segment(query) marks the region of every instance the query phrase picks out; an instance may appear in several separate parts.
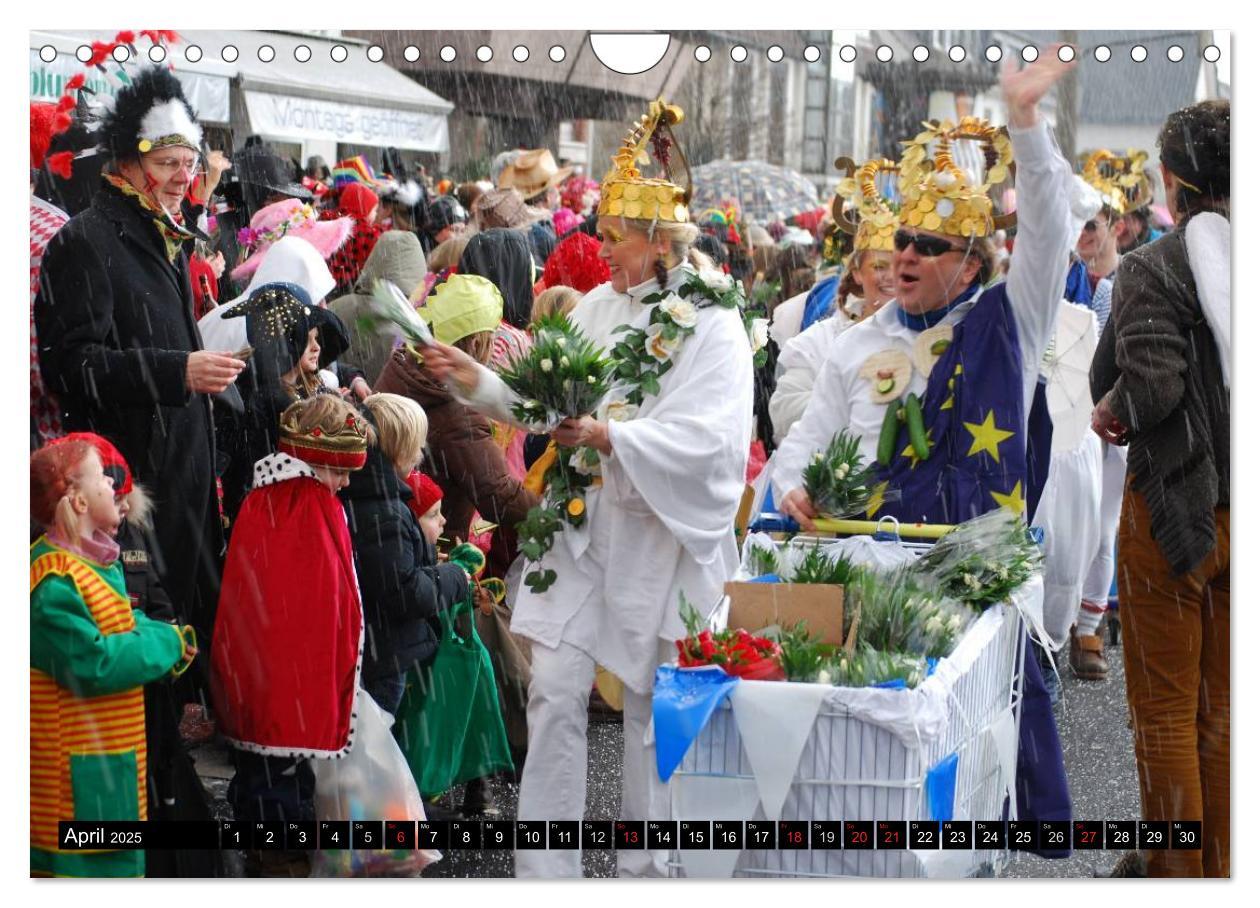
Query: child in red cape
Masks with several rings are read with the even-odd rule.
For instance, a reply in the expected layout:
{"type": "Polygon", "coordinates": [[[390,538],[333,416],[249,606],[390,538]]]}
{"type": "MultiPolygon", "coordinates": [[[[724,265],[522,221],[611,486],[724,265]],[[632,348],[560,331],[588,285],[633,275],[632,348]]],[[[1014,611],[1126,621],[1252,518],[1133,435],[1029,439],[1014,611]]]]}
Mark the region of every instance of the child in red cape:
{"type": "Polygon", "coordinates": [[[279,451],[256,462],[253,488],[242,506],[227,555],[212,646],[212,690],[221,732],[235,751],[236,774],[228,790],[237,820],[314,820],[314,774],[307,760],[341,758],[349,752],[354,734],[353,703],[362,659],[363,620],[347,521],[337,491],[347,484],[350,471],[362,468],[373,430],[348,404],[333,395],[321,395],[291,404],[280,417],[279,451]]]}

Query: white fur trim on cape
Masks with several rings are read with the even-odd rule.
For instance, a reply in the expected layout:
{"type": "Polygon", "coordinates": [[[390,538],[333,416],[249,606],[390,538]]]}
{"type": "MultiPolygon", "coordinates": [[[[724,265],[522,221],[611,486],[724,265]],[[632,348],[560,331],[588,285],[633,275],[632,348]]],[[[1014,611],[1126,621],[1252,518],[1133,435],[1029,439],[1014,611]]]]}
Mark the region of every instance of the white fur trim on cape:
{"type": "Polygon", "coordinates": [[[178,135],[191,142],[198,150],[202,141],[202,131],[199,125],[189,117],[187,109],[179,99],[171,99],[153,106],[141,121],[138,139],[145,139],[155,143],[160,139],[174,135],[178,135]]]}
{"type": "Polygon", "coordinates": [[[288,454],[276,452],[268,455],[255,462],[252,488],[258,488],[302,477],[318,480],[317,474],[309,464],[288,454]]]}
{"type": "Polygon", "coordinates": [[[1206,212],[1194,216],[1187,224],[1185,234],[1189,263],[1195,279],[1197,294],[1206,320],[1216,342],[1225,386],[1229,389],[1231,382],[1231,322],[1230,303],[1231,287],[1230,260],[1231,226],[1227,219],[1213,212],[1206,212]]]}

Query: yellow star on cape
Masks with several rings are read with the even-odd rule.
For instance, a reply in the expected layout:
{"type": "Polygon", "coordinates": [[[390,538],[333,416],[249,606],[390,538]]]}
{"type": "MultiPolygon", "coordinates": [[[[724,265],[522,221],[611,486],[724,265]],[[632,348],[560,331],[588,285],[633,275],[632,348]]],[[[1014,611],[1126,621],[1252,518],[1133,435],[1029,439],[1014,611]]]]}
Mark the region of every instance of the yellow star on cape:
{"type": "MultiPolygon", "coordinates": [[[[905,449],[901,452],[901,456],[910,459],[911,463],[911,469],[915,468],[921,459],[915,454],[913,444],[908,444],[905,449]]],[[[926,434],[926,438],[929,450],[929,456],[933,443],[932,436],[934,431],[929,429],[926,434]]]]}
{"type": "Polygon", "coordinates": [[[964,421],[963,425],[973,436],[973,442],[966,456],[972,456],[982,451],[988,453],[996,463],[1001,463],[998,447],[1000,443],[1013,436],[1014,432],[1001,429],[995,426],[993,410],[991,408],[982,424],[969,423],[964,421]]]}
{"type": "Polygon", "coordinates": [[[991,491],[990,494],[995,501],[1000,505],[1009,509],[1018,516],[1023,516],[1025,508],[1025,504],[1022,496],[1022,481],[1018,481],[1010,493],[1006,494],[991,491]]]}
{"type": "Polygon", "coordinates": [[[888,486],[888,481],[883,481],[874,486],[873,491],[866,508],[866,515],[869,519],[874,516],[882,506],[884,502],[884,494],[888,486]]]}

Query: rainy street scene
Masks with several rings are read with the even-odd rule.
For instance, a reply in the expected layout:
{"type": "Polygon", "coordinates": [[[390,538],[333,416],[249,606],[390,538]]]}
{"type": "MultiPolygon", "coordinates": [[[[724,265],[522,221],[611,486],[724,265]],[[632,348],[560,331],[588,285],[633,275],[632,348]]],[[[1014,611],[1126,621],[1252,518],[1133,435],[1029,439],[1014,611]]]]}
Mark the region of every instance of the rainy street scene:
{"type": "Polygon", "coordinates": [[[1230,878],[1231,34],[1227,31],[191,31],[30,30],[30,877],[100,878],[609,878],[742,879],[1230,878]]]}

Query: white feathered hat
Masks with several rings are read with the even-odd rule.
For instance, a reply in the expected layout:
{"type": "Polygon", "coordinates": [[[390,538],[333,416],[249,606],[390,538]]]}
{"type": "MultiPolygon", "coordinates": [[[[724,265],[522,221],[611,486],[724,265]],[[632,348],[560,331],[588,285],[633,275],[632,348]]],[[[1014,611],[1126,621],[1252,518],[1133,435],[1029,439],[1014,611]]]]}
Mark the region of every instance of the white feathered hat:
{"type": "Polygon", "coordinates": [[[197,122],[196,114],[184,95],[180,82],[168,68],[151,66],[137,74],[131,82],[119,92],[112,108],[105,116],[100,131],[101,147],[118,159],[145,153],[157,148],[179,146],[201,151],[202,131],[197,122]]]}

